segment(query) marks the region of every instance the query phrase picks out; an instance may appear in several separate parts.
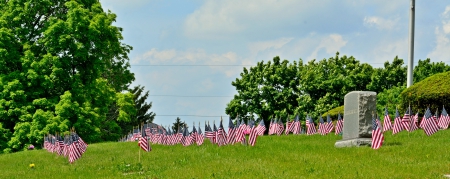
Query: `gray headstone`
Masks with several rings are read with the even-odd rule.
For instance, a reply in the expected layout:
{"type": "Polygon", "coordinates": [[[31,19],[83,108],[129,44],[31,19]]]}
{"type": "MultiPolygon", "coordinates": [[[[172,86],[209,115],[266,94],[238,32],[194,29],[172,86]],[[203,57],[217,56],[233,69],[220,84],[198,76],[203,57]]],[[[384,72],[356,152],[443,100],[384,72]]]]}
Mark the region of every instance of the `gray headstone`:
{"type": "Polygon", "coordinates": [[[371,145],[372,121],[372,115],[376,114],[376,93],[369,91],[352,91],[345,96],[344,101],[344,115],[343,136],[343,140],[338,141],[335,143],[335,147],[346,147],[366,145],[371,145]]]}

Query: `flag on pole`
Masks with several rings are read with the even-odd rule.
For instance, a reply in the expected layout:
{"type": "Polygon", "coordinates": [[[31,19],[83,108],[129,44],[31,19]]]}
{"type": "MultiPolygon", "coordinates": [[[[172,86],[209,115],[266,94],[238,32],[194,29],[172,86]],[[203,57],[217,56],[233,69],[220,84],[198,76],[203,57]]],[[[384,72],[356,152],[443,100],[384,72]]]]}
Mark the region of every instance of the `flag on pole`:
{"type": "Polygon", "coordinates": [[[284,126],[282,122],[281,117],[278,121],[277,127],[276,131],[277,130],[276,132],[278,136],[280,136],[284,130],[284,126]]]}
{"type": "Polygon", "coordinates": [[[270,122],[269,127],[268,135],[272,135],[273,133],[273,117],[270,122]]]}
{"type": "Polygon", "coordinates": [[[387,107],[386,106],[385,111],[383,125],[383,132],[388,131],[386,130],[391,130],[392,128],[392,124],[388,111],[387,107]]]}
{"type": "Polygon", "coordinates": [[[450,123],[450,118],[447,112],[443,106],[443,109],[439,119],[438,126],[442,129],[447,129],[450,123]]]}
{"type": "Polygon", "coordinates": [[[325,131],[325,126],[324,121],[322,117],[323,116],[320,116],[319,121],[319,128],[318,126],[319,129],[318,130],[321,135],[325,135],[326,134],[325,131]]]}
{"type": "Polygon", "coordinates": [[[290,121],[289,116],[289,114],[286,120],[286,123],[285,134],[288,135],[291,129],[291,125],[294,123],[290,121]]]}
{"type": "Polygon", "coordinates": [[[401,121],[402,121],[402,124],[403,128],[407,130],[408,131],[412,130],[411,129],[411,116],[412,114],[411,109],[409,106],[403,117],[401,121]]]}
{"type": "Polygon", "coordinates": [[[147,152],[151,151],[152,150],[147,138],[147,136],[145,130],[141,130],[141,136],[140,136],[138,144],[140,148],[147,152]]]}
{"type": "Polygon", "coordinates": [[[226,145],[227,143],[227,135],[224,128],[223,127],[223,122],[222,117],[221,119],[218,131],[217,132],[217,142],[218,146],[226,145]]]}
{"type": "Polygon", "coordinates": [[[372,140],[371,147],[374,149],[379,149],[382,145],[384,138],[382,131],[380,129],[379,122],[376,121],[380,120],[375,118],[375,117],[373,117],[372,122],[373,126],[372,135],[372,140]]]}
{"type": "Polygon", "coordinates": [[[402,120],[397,109],[396,110],[396,116],[394,120],[393,133],[393,135],[403,130],[404,130],[402,124],[402,120]]]}
{"type": "Polygon", "coordinates": [[[433,134],[439,130],[439,128],[436,123],[433,117],[432,116],[431,112],[428,107],[425,113],[424,117],[423,128],[425,133],[429,136],[433,134]]]}
{"type": "Polygon", "coordinates": [[[195,140],[198,146],[202,145],[204,140],[204,134],[203,136],[202,131],[200,127],[200,121],[199,124],[199,128],[198,132],[196,136],[197,137],[196,140],[195,140]]]}
{"type": "Polygon", "coordinates": [[[341,116],[339,112],[338,117],[335,128],[335,135],[341,134],[342,133],[343,125],[343,118],[342,120],[341,116]]]}
{"type": "Polygon", "coordinates": [[[326,133],[326,134],[330,133],[334,127],[333,123],[329,114],[327,114],[327,124],[325,124],[326,128],[325,127],[326,133]]]}
{"type": "Polygon", "coordinates": [[[291,125],[289,130],[294,134],[300,134],[300,129],[301,131],[300,126],[299,116],[297,114],[296,116],[292,125],[291,125]]]}
{"type": "Polygon", "coordinates": [[[308,115],[306,119],[307,135],[311,135],[316,134],[317,130],[316,132],[316,128],[314,124],[313,119],[309,116],[308,115]]]}
{"type": "MultiPolygon", "coordinates": [[[[229,118],[229,123],[228,128],[229,126],[228,133],[227,144],[234,144],[235,142],[235,136],[236,128],[233,122],[232,123],[231,115],[229,118]]],[[[237,121],[240,119],[237,117],[236,121],[237,121]]]]}

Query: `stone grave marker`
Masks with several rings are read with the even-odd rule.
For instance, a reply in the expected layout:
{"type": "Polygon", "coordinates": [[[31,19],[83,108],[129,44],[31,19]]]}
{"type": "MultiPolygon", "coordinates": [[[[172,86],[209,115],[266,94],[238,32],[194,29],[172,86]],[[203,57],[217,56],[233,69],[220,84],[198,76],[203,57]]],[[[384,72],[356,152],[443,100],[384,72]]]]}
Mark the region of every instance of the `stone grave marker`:
{"type": "Polygon", "coordinates": [[[372,141],[371,137],[372,129],[372,115],[376,113],[376,92],[366,91],[353,91],[345,95],[344,100],[344,112],[343,139],[336,142],[334,147],[348,147],[366,145],[370,146],[372,141]]]}

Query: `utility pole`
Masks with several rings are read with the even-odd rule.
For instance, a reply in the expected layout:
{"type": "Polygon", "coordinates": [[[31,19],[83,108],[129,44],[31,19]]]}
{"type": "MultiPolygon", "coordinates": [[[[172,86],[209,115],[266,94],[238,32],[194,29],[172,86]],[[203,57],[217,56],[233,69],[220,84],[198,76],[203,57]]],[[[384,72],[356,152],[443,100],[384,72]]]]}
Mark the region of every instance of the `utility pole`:
{"type": "Polygon", "coordinates": [[[415,10],[415,0],[410,0],[410,15],[409,38],[409,57],[407,69],[407,88],[411,86],[413,83],[413,75],[414,57],[414,34],[415,10]]]}

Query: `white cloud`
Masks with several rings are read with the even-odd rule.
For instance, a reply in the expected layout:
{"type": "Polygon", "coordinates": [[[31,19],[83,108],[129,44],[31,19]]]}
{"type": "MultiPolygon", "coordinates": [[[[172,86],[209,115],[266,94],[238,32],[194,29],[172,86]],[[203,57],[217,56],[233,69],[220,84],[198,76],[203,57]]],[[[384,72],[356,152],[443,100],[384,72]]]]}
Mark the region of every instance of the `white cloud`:
{"type": "Polygon", "coordinates": [[[345,41],[341,35],[337,34],[330,34],[330,35],[321,39],[320,43],[311,54],[308,58],[309,59],[315,59],[317,58],[317,54],[321,49],[325,48],[326,52],[326,53],[330,54],[334,53],[338,51],[347,44],[348,41],[345,41]]]}
{"type": "Polygon", "coordinates": [[[239,70],[235,68],[230,68],[226,66],[213,66],[216,65],[245,65],[249,62],[242,61],[238,61],[239,58],[236,53],[232,52],[228,52],[221,54],[211,54],[207,53],[204,49],[191,49],[183,51],[179,51],[174,49],[164,50],[159,50],[154,48],[131,60],[131,64],[152,64],[175,65],[179,65],[188,64],[190,65],[195,64],[208,65],[212,65],[210,68],[216,71],[221,72],[225,74],[229,77],[239,73],[239,70]]]}
{"type": "Polygon", "coordinates": [[[442,18],[442,27],[439,26],[435,28],[436,44],[435,48],[428,55],[428,57],[434,61],[448,61],[450,58],[450,10],[450,6],[445,7],[445,11],[441,14],[442,18]]]}
{"type": "Polygon", "coordinates": [[[385,19],[381,17],[371,16],[364,18],[364,25],[371,27],[375,27],[380,30],[390,30],[395,29],[400,19],[401,18],[389,19],[385,19]]]}
{"type": "Polygon", "coordinates": [[[289,1],[267,0],[248,0],[244,1],[240,0],[216,0],[214,1],[207,1],[199,8],[187,17],[184,24],[185,35],[190,38],[212,39],[217,38],[227,38],[228,35],[238,34],[243,32],[243,31],[255,33],[254,30],[260,32],[266,29],[271,29],[275,28],[281,24],[297,23],[302,21],[297,21],[298,18],[309,18],[306,16],[300,16],[300,14],[305,14],[305,11],[310,11],[315,8],[322,6],[328,7],[332,3],[324,3],[312,1],[289,1]]]}
{"type": "Polygon", "coordinates": [[[280,38],[278,39],[266,41],[253,42],[249,44],[249,47],[248,47],[252,55],[253,54],[257,54],[258,52],[270,49],[279,49],[283,47],[285,45],[293,40],[295,38],[280,38]]]}

